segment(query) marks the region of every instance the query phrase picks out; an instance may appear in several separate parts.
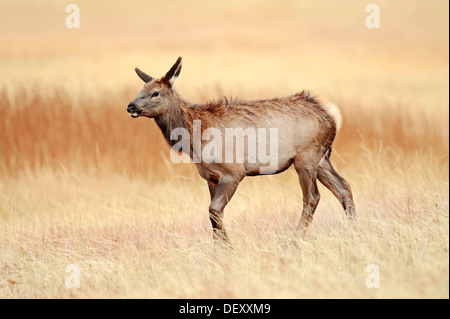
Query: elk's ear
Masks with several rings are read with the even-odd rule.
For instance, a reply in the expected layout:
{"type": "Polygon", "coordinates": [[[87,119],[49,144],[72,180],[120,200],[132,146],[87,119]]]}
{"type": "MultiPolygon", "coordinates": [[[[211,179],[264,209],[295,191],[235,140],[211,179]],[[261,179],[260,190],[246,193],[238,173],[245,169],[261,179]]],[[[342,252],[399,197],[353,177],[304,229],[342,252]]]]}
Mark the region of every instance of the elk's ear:
{"type": "Polygon", "coordinates": [[[139,69],[139,67],[138,69],[136,66],[135,71],[140,78],[146,83],[150,82],[152,79],[152,77],[139,69]]]}
{"type": "Polygon", "coordinates": [[[171,85],[172,87],[175,81],[178,77],[181,71],[182,63],[182,57],[179,57],[175,63],[171,68],[166,74],[164,77],[164,81],[171,85]]]}

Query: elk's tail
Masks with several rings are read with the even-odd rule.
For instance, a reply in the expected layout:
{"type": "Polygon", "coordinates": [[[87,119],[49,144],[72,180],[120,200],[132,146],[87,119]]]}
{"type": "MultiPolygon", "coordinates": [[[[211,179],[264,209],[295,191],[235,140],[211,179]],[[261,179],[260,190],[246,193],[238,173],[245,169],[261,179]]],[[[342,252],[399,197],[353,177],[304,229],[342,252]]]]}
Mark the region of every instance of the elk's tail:
{"type": "Polygon", "coordinates": [[[334,120],[336,127],[336,131],[337,131],[341,128],[342,124],[342,116],[341,112],[337,106],[331,103],[327,102],[328,103],[323,103],[321,106],[322,109],[326,111],[329,116],[334,120]]]}

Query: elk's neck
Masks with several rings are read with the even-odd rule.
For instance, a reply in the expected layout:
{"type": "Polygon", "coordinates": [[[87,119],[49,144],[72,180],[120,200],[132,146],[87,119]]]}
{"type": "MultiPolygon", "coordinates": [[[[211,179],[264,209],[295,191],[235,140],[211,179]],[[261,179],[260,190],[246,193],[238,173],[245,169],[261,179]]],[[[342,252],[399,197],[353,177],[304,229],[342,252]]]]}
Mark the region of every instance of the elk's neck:
{"type": "Polygon", "coordinates": [[[178,141],[176,140],[171,140],[170,137],[172,130],[179,128],[186,128],[192,136],[192,124],[189,119],[189,105],[187,102],[180,100],[169,108],[165,114],[157,117],[155,117],[155,121],[161,130],[167,142],[172,146],[178,141]]]}

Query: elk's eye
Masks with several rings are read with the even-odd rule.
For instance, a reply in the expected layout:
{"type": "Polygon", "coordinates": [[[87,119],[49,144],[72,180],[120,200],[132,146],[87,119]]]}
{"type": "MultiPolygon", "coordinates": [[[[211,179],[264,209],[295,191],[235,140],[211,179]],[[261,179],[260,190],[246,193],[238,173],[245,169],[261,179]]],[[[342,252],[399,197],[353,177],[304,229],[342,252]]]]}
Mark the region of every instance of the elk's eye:
{"type": "Polygon", "coordinates": [[[153,92],[154,93],[150,96],[153,98],[159,96],[159,92],[157,91],[153,92]]]}

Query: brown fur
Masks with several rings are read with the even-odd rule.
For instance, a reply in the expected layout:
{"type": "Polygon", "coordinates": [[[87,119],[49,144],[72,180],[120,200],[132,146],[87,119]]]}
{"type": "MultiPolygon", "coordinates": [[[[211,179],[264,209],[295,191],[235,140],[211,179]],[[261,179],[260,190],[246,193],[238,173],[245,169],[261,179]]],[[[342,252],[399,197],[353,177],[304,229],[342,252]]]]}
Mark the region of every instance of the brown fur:
{"type": "MultiPolygon", "coordinates": [[[[137,73],[146,83],[136,99],[128,105],[128,111],[133,117],[142,116],[154,118],[167,141],[172,145],[178,141],[170,141],[170,132],[176,128],[186,128],[191,135],[190,152],[191,158],[193,153],[193,120],[200,120],[202,133],[207,128],[214,127],[222,131],[227,127],[256,128],[278,128],[279,133],[278,156],[278,167],[275,173],[282,172],[293,164],[298,174],[303,193],[303,210],[298,232],[303,233],[310,222],[320,198],[316,182],[317,178],[339,199],[348,216],[352,217],[355,212],[350,185],[333,168],[329,158],[331,147],[340,124],[339,110],[333,105],[316,97],[305,91],[285,97],[260,100],[245,101],[236,99],[223,99],[205,104],[191,104],[185,101],[174,91],[172,87],[181,70],[181,57],[159,81],[136,69],[137,73]]],[[[241,180],[246,176],[259,175],[260,163],[206,163],[202,161],[196,165],[200,175],[207,180],[211,196],[210,217],[214,232],[216,238],[228,239],[223,223],[223,212],[224,208],[233,195],[241,180]]]]}

